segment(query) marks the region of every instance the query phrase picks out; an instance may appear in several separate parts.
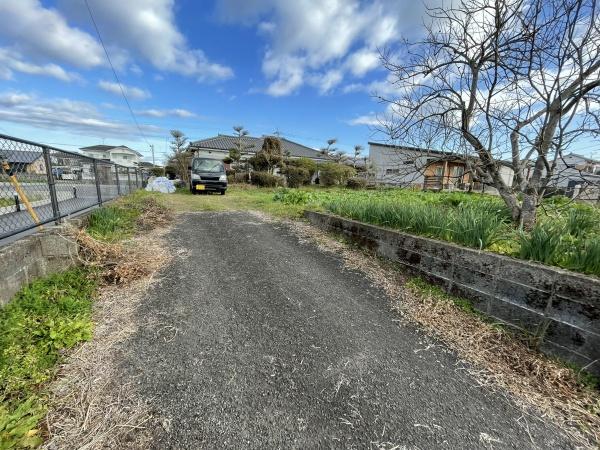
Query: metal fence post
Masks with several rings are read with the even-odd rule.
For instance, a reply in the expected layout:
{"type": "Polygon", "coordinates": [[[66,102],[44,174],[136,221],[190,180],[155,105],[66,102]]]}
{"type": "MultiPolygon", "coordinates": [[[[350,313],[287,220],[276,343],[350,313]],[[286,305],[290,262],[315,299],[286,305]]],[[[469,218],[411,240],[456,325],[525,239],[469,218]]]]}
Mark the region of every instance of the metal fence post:
{"type": "Polygon", "coordinates": [[[116,181],[117,183],[117,196],[120,196],[121,194],[120,183],[118,171],[118,166],[116,165],[114,165],[116,181]]]}
{"type": "Polygon", "coordinates": [[[102,197],[101,192],[100,181],[98,177],[98,167],[97,162],[94,158],[93,162],[93,166],[97,193],[98,203],[101,207],[102,204],[102,197]]]}
{"type": "Polygon", "coordinates": [[[60,222],[60,212],[56,192],[56,187],[49,150],[45,145],[42,149],[44,159],[46,168],[49,191],[52,209],[53,214],[53,218],[57,224],[60,222]]]}
{"type": "Polygon", "coordinates": [[[131,182],[130,169],[131,168],[127,167],[127,171],[128,185],[128,193],[131,193],[131,182]]]}

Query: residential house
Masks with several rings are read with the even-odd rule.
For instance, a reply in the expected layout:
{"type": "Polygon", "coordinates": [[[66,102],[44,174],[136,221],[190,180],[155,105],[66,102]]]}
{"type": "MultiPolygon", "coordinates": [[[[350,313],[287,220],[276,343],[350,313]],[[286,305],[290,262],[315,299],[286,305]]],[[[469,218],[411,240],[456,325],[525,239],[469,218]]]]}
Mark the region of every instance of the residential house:
{"type": "MultiPolygon", "coordinates": [[[[382,184],[433,190],[448,190],[475,191],[496,194],[496,189],[482,183],[468,170],[467,165],[463,159],[454,154],[435,150],[404,146],[398,146],[373,142],[369,142],[369,159],[372,166],[375,182],[382,184]]],[[[511,185],[514,174],[512,168],[505,164],[501,164],[500,169],[501,176],[506,184],[511,185]]]]}
{"type": "Polygon", "coordinates": [[[40,151],[18,151],[10,149],[0,149],[0,161],[5,161],[9,164],[11,173],[20,174],[18,173],[37,174],[46,174],[46,168],[42,152],[40,151]]]}
{"type": "Polygon", "coordinates": [[[553,179],[549,186],[555,189],[557,193],[563,194],[569,197],[575,197],[582,200],[590,200],[595,201],[600,200],[600,161],[574,153],[570,153],[558,158],[553,179]]]}
{"type": "Polygon", "coordinates": [[[138,167],[142,159],[143,155],[137,151],[123,145],[118,146],[104,145],[96,145],[80,148],[81,152],[85,155],[90,157],[112,162],[127,167],[138,167]]]}
{"type": "MultiPolygon", "coordinates": [[[[218,135],[218,136],[196,141],[190,143],[189,148],[197,156],[222,160],[229,155],[229,150],[237,147],[240,138],[236,136],[224,135],[218,135]]],[[[314,160],[319,163],[330,160],[319,151],[295,142],[282,138],[278,138],[281,142],[283,154],[293,159],[302,157],[306,157],[314,160]]],[[[242,160],[253,156],[262,149],[263,141],[266,136],[258,137],[245,136],[241,138],[242,149],[242,160]]]]}

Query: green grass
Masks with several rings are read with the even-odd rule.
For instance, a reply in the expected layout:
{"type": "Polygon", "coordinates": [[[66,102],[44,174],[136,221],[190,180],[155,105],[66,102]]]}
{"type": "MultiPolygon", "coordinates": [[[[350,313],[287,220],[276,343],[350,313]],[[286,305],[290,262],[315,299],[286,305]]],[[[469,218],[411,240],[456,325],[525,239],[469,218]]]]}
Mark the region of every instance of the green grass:
{"type": "Polygon", "coordinates": [[[35,447],[41,443],[41,433],[37,427],[46,412],[46,394],[44,390],[45,383],[52,379],[65,350],[91,338],[93,328],[92,317],[92,302],[97,285],[88,272],[82,269],[74,269],[40,279],[21,289],[9,303],[0,309],[0,449],[35,447]]]}
{"type": "Polygon", "coordinates": [[[144,210],[151,202],[154,203],[158,197],[157,193],[152,193],[141,190],[136,191],[136,192],[121,198],[103,207],[94,210],[89,216],[86,231],[93,237],[100,240],[108,242],[115,242],[130,237],[135,233],[138,219],[144,210]]]}
{"type": "MultiPolygon", "coordinates": [[[[0,207],[13,206],[15,206],[15,202],[14,198],[0,198],[0,207]]],[[[42,197],[38,195],[32,195],[27,197],[30,202],[34,202],[42,199],[44,197],[42,197]]],[[[23,210],[25,209],[25,205],[23,204],[22,200],[20,200],[21,204],[21,209],[23,210]]]]}
{"type": "Polygon", "coordinates": [[[477,316],[481,319],[485,316],[475,309],[470,301],[466,299],[450,295],[443,291],[440,287],[427,282],[421,278],[417,277],[413,277],[405,283],[406,287],[414,290],[426,297],[430,297],[442,301],[446,301],[452,303],[463,311],[477,316]]]}
{"type": "Polygon", "coordinates": [[[246,185],[230,185],[225,196],[208,194],[204,195],[193,195],[187,190],[182,190],[172,194],[165,194],[161,196],[162,202],[168,207],[177,212],[192,211],[215,211],[238,210],[254,210],[263,211],[279,217],[292,218],[297,218],[301,217],[305,208],[305,204],[288,204],[274,201],[273,196],[279,190],[274,188],[262,188],[246,185]]]}
{"type": "Polygon", "coordinates": [[[451,242],[472,248],[486,250],[600,276],[600,209],[586,204],[574,203],[562,197],[553,197],[544,201],[539,211],[538,225],[530,232],[519,231],[511,222],[510,214],[503,201],[496,196],[457,192],[449,193],[436,193],[394,188],[384,188],[368,190],[352,190],[341,188],[305,187],[301,189],[267,189],[244,185],[231,185],[226,196],[212,195],[192,195],[186,190],[161,197],[167,206],[179,211],[259,210],[279,217],[300,218],[305,209],[327,211],[341,216],[406,232],[451,242]]]}

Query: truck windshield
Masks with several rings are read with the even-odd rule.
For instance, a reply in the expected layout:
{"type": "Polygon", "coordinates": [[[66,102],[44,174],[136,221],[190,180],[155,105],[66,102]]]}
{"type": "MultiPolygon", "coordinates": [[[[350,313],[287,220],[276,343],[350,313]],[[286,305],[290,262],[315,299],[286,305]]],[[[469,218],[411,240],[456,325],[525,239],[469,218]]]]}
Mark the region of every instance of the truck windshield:
{"type": "Polygon", "coordinates": [[[195,172],[201,172],[208,173],[206,172],[215,173],[221,173],[225,172],[223,164],[219,160],[205,159],[193,159],[192,170],[195,172]]]}

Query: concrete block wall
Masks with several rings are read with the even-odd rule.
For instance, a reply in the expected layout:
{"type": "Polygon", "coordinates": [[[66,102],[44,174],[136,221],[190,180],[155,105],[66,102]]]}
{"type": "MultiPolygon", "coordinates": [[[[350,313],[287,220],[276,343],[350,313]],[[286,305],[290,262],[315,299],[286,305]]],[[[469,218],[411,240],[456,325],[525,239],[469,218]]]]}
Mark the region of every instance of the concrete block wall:
{"type": "Polygon", "coordinates": [[[77,263],[78,245],[72,240],[64,236],[64,227],[52,227],[9,244],[0,248],[0,305],[7,303],[21,287],[40,277],[65,270],[77,263]]]}
{"type": "Polygon", "coordinates": [[[307,211],[304,216],[313,224],[325,230],[342,233],[353,241],[374,251],[379,255],[401,264],[411,271],[437,284],[450,293],[470,300],[475,309],[506,324],[526,332],[538,342],[541,350],[564,360],[573,362],[600,376],[600,279],[488,252],[471,249],[427,238],[416,236],[323,213],[307,211]]]}

